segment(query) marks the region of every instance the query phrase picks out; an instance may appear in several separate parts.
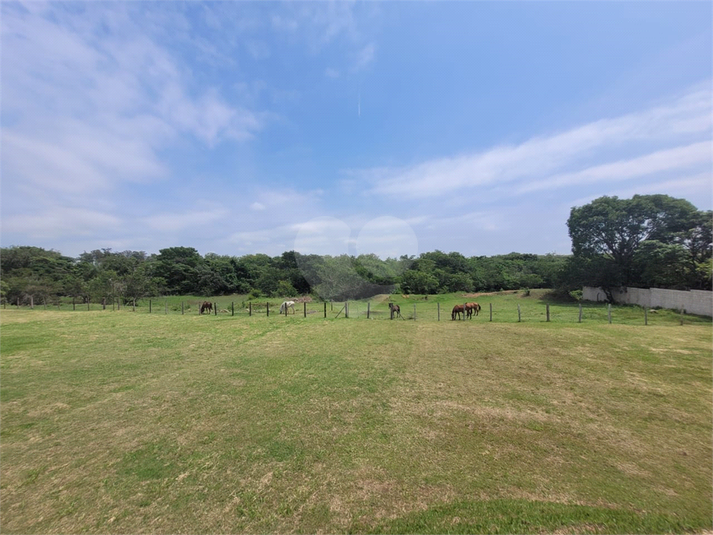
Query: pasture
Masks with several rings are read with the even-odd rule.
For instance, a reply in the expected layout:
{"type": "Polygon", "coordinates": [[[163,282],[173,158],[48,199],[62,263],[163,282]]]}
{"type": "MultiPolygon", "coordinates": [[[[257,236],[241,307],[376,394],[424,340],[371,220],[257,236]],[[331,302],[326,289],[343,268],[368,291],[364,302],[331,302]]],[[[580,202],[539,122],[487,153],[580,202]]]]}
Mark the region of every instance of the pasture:
{"type": "MultiPolygon", "coordinates": [[[[576,308],[553,307],[551,323],[543,321],[540,302],[521,300],[533,314],[519,324],[507,297],[493,297],[503,321],[488,322],[486,298],[481,316],[471,321],[450,322],[450,310],[438,321],[372,321],[301,315],[210,316],[114,311],[3,310],[0,315],[1,513],[5,533],[238,533],[242,532],[499,533],[699,533],[712,530],[712,336],[710,320],[689,317],[681,327],[677,313],[660,312],[646,327],[635,308],[620,311],[621,324],[608,324],[602,306],[578,324],[576,308]]],[[[412,301],[398,300],[405,316],[412,301]]]]}

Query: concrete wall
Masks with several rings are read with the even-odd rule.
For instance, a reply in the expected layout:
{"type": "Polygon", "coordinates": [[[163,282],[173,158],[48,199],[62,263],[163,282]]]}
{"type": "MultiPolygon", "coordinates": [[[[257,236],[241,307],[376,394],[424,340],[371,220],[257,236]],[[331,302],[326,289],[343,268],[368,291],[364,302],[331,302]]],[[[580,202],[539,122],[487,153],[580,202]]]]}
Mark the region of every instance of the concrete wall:
{"type": "MultiPolygon", "coordinates": [[[[631,288],[624,288],[612,292],[615,302],[622,304],[635,304],[647,308],[652,308],[656,307],[679,310],[683,309],[686,313],[713,317],[713,292],[697,290],[683,291],[653,288],[649,289],[631,288]]],[[[601,288],[583,287],[583,299],[589,301],[606,301],[606,295],[601,288]]]]}

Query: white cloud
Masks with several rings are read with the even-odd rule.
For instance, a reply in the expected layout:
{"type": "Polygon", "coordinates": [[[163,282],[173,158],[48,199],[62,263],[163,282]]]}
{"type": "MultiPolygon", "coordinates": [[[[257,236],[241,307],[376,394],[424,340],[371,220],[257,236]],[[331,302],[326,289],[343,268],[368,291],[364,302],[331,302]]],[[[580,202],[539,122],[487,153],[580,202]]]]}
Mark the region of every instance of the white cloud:
{"type": "Polygon", "coordinates": [[[704,141],[681,147],[663,150],[630,159],[590,167],[577,172],[556,175],[544,180],[523,184],[516,190],[520,193],[571,186],[580,186],[588,183],[630,180],[666,171],[677,170],[684,170],[694,166],[710,164],[713,153],[710,141],[704,141]]]}
{"type": "Polygon", "coordinates": [[[56,238],[68,235],[81,236],[92,236],[96,234],[97,229],[108,228],[115,228],[121,226],[122,221],[113,215],[90,209],[57,207],[49,213],[43,211],[39,213],[11,215],[3,218],[2,231],[5,234],[21,233],[33,239],[46,238],[56,238]]]}
{"type": "Polygon", "coordinates": [[[374,61],[376,53],[376,47],[374,43],[369,43],[358,51],[354,64],[354,70],[362,70],[374,61]]]}
{"type": "Polygon", "coordinates": [[[196,227],[214,224],[218,221],[225,219],[229,216],[229,211],[221,207],[215,207],[210,209],[189,211],[185,213],[172,213],[166,212],[142,218],[143,223],[151,230],[162,232],[174,232],[196,227]]]}
{"type": "Polygon", "coordinates": [[[711,114],[710,91],[700,90],[687,95],[665,106],[612,119],[604,119],[548,136],[535,137],[516,146],[498,146],[481,152],[429,160],[408,168],[378,168],[346,171],[346,175],[369,182],[371,194],[417,199],[452,195],[457,192],[476,188],[500,186],[507,183],[526,184],[533,180],[553,186],[557,184],[556,180],[547,182],[546,177],[556,173],[565,185],[580,172],[582,178],[592,180],[596,169],[601,174],[618,170],[625,171],[626,164],[618,159],[609,169],[599,162],[630,145],[635,150],[643,144],[658,146],[664,145],[657,156],[652,153],[644,160],[639,153],[628,158],[633,161],[627,172],[632,173],[631,165],[647,163],[652,171],[704,163],[706,155],[706,143],[710,144],[711,114]],[[682,140],[698,141],[687,148],[677,148],[682,140]],[[591,168],[589,175],[585,170],[591,168]]]}

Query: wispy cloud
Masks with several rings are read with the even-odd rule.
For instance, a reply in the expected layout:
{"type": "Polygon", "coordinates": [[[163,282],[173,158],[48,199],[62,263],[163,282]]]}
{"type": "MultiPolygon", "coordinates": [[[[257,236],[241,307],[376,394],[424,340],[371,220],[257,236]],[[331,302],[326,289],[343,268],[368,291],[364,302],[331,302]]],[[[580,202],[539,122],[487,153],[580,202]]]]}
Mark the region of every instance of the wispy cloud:
{"type": "Polygon", "coordinates": [[[696,90],[666,105],[612,119],[603,119],[548,136],[536,137],[514,146],[497,146],[480,152],[430,160],[405,168],[377,168],[345,171],[346,175],[369,183],[369,193],[393,197],[420,198],[441,197],[485,187],[491,188],[507,186],[523,192],[540,189],[561,187],[599,180],[617,180],[613,173],[620,172],[631,178],[666,170],[685,169],[698,165],[710,165],[711,105],[709,90],[696,90]],[[601,163],[624,150],[635,154],[606,163],[601,163]],[[658,147],[655,151],[641,155],[642,150],[658,147]],[[690,142],[682,147],[680,142],[690,142]]]}
{"type": "Polygon", "coordinates": [[[120,182],[160,178],[167,174],[159,152],[180,135],[190,135],[208,146],[230,139],[240,141],[248,139],[263,128],[266,119],[260,113],[227,102],[213,86],[194,94],[186,67],[135,20],[136,15],[122,4],[113,4],[106,9],[96,10],[89,3],[81,7],[87,11],[82,18],[71,18],[61,5],[48,4],[29,11],[19,4],[3,4],[3,46],[8,53],[3,54],[3,164],[12,171],[16,181],[61,191],[108,189],[120,182]],[[113,17],[123,22],[119,28],[113,17]]]}

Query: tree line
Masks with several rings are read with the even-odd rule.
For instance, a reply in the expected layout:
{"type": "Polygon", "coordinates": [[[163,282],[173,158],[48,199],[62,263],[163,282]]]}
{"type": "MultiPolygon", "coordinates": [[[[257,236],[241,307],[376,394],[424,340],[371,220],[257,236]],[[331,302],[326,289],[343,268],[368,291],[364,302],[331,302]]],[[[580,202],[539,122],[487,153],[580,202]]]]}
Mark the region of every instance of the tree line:
{"type": "Polygon", "coordinates": [[[62,297],[72,297],[85,302],[118,299],[128,302],[147,297],[166,295],[188,295],[207,296],[247,294],[254,298],[313,294],[323,299],[339,300],[363,298],[394,291],[419,294],[489,291],[529,288],[553,288],[563,296],[577,293],[585,285],[604,287],[605,291],[624,286],[711,289],[712,260],[711,212],[701,212],[687,201],[663,195],[648,195],[624,199],[601,197],[582,207],[573,208],[567,223],[573,246],[571,255],[510,253],[506,255],[466,257],[458,252],[432,251],[415,256],[381,259],[375,255],[341,256],[304,255],[291,250],[274,257],[263,254],[251,254],[239,257],[209,253],[203,256],[193,247],[169,247],[154,255],[141,251],[115,251],[103,249],[83,253],[77,258],[67,257],[56,251],[30,246],[13,246],[0,249],[0,289],[5,302],[53,303],[62,297]]]}

